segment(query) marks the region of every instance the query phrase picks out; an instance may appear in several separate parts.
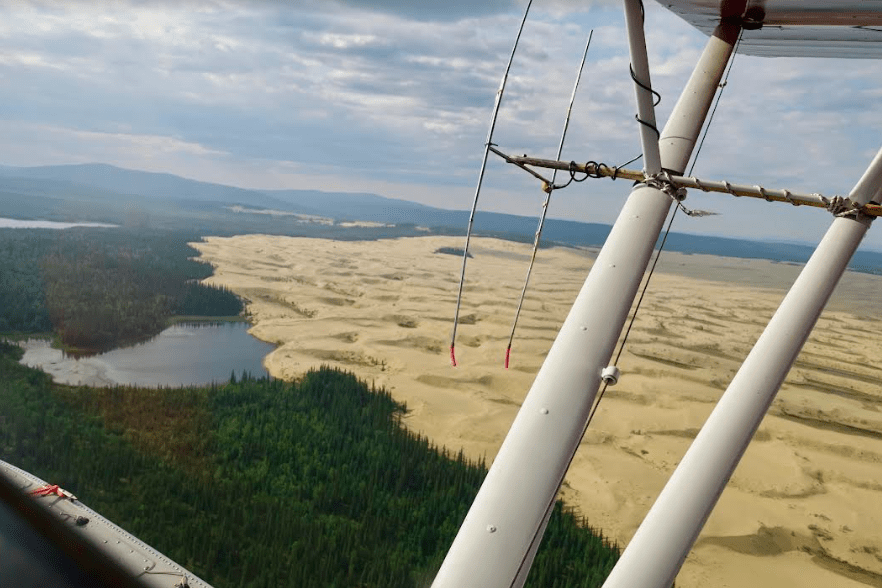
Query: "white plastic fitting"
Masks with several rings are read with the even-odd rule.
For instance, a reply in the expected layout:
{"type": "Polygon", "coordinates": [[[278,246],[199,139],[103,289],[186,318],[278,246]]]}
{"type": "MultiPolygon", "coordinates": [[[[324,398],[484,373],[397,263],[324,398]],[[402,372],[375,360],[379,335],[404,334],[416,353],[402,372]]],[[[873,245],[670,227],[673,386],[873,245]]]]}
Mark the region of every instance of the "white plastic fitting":
{"type": "Polygon", "coordinates": [[[609,386],[613,386],[617,383],[620,376],[620,370],[616,366],[612,365],[603,369],[601,374],[602,380],[605,384],[609,386]]]}

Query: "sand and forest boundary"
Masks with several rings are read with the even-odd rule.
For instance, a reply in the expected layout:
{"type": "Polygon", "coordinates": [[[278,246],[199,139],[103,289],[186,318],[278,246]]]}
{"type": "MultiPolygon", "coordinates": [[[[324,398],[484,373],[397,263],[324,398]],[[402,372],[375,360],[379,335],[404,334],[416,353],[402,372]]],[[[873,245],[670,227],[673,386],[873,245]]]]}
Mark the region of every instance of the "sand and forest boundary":
{"type": "MultiPolygon", "coordinates": [[[[194,243],[216,270],[208,282],[223,286],[247,299],[255,336],[278,346],[264,361],[272,376],[290,379],[321,363],[343,368],[385,387],[409,407],[406,425],[455,451],[461,447],[471,456],[493,458],[594,259],[592,250],[556,248],[541,250],[513,349],[511,369],[503,369],[505,345],[529,254],[528,245],[492,239],[475,239],[466,283],[455,370],[449,365],[448,345],[461,258],[437,250],[462,246],[462,238],[420,237],[361,242],[251,235],[194,243]]],[[[882,277],[847,273],[752,443],[677,580],[677,586],[882,586],[882,413],[882,316],[877,311],[882,277]]],[[[619,541],[627,542],[800,270],[798,266],[767,261],[665,253],[619,363],[624,377],[608,392],[574,462],[564,488],[564,498],[619,541]]]]}

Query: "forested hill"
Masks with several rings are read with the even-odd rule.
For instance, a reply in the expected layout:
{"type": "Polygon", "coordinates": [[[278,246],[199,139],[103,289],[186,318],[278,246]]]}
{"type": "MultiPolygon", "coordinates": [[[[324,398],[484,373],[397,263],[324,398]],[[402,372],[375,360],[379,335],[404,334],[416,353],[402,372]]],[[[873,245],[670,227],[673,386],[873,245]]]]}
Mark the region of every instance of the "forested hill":
{"type": "MultiPolygon", "coordinates": [[[[485,474],[485,465],[439,451],[424,438],[407,431],[400,422],[407,412],[384,391],[373,389],[353,376],[325,369],[309,372],[296,384],[243,377],[226,385],[185,389],[77,388],[53,385],[45,373],[17,364],[22,350],[0,341],[0,457],[76,494],[83,502],[220,588],[295,587],[423,587],[429,584],[485,474]]],[[[599,587],[617,558],[617,551],[557,505],[526,585],[538,588],[599,587]]]]}
{"type": "Polygon", "coordinates": [[[212,273],[212,268],[193,259],[198,253],[187,244],[197,238],[191,233],[92,228],[60,231],[0,229],[0,332],[54,332],[68,348],[84,351],[98,351],[150,338],[163,330],[172,315],[228,317],[239,315],[243,309],[242,303],[232,292],[198,283],[212,273]]]}

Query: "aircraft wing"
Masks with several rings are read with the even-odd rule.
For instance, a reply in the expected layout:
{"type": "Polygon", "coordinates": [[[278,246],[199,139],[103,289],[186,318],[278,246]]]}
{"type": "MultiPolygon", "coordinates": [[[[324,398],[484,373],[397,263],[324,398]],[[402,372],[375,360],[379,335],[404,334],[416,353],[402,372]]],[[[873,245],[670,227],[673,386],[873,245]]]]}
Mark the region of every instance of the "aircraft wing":
{"type": "MultiPolygon", "coordinates": [[[[0,585],[13,585],[7,581],[20,580],[19,574],[29,575],[31,579],[47,579],[50,585],[74,586],[95,585],[90,579],[103,580],[106,584],[120,586],[111,574],[118,572],[133,579],[129,585],[157,588],[211,588],[211,586],[172,560],[111,522],[79,501],[75,496],[27,472],[0,460],[0,477],[4,487],[11,485],[20,491],[22,499],[42,504],[51,516],[46,518],[54,528],[45,529],[29,520],[26,529],[20,525],[22,530],[36,533],[34,537],[29,538],[15,530],[14,517],[25,509],[12,507],[8,511],[0,509],[0,519],[6,522],[0,529],[0,585]],[[42,547],[57,547],[73,559],[72,567],[85,571],[87,581],[72,579],[71,568],[59,567],[57,554],[42,547]],[[87,552],[96,549],[103,558],[89,558],[87,552]]],[[[0,507],[10,507],[9,497],[4,496],[0,507]]],[[[13,496],[14,501],[23,502],[13,496]]]]}
{"type": "Polygon", "coordinates": [[[882,0],[739,0],[659,0],[661,4],[709,36],[722,17],[746,15],[762,27],[751,30],[745,30],[738,51],[743,54],[770,57],[828,57],[851,58],[882,58],[882,0]]]}

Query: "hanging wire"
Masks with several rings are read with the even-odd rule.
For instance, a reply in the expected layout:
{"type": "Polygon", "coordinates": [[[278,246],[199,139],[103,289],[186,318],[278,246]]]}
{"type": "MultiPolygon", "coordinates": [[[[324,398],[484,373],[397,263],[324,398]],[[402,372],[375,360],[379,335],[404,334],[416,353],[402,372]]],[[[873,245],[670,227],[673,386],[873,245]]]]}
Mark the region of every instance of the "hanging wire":
{"type": "MultiPolygon", "coordinates": [[[[534,239],[533,249],[514,318],[506,351],[504,363],[506,370],[509,366],[511,349],[517,325],[534,265],[552,194],[555,188],[557,169],[553,171],[551,180],[546,189],[546,194],[534,239]]],[[[593,28],[589,34],[579,67],[567,111],[556,158],[560,160],[572,112],[574,101],[585,63],[593,34],[593,28]]],[[[576,178],[571,175],[571,181],[576,178]]]]}
{"type": "MultiPolygon", "coordinates": [[[[635,162],[643,157],[643,153],[641,153],[637,155],[637,156],[626,162],[615,167],[617,168],[614,169],[618,169],[623,168],[628,165],[635,162]]],[[[615,177],[613,177],[613,180],[615,180],[615,177]]]]}
{"type": "MultiPolygon", "coordinates": [[[[659,105],[661,101],[661,95],[651,87],[649,85],[645,84],[638,79],[631,65],[629,65],[629,69],[630,75],[634,83],[639,87],[649,92],[653,95],[653,108],[659,105]]],[[[660,139],[660,132],[654,123],[641,119],[639,115],[635,115],[635,119],[641,124],[649,128],[655,134],[657,139],[660,139]]]]}
{"type": "Polygon", "coordinates": [[[575,161],[570,161],[568,172],[570,177],[565,184],[553,184],[553,190],[559,190],[567,187],[574,182],[580,183],[590,178],[598,179],[604,177],[609,177],[614,181],[617,179],[619,170],[643,157],[642,152],[635,157],[625,163],[612,167],[602,162],[598,162],[591,160],[584,164],[585,169],[593,166],[594,172],[580,172],[576,169],[577,165],[575,161]],[[575,176],[578,173],[584,173],[583,177],[579,178],[575,176]],[[604,170],[611,170],[611,174],[602,173],[604,170]]]}
{"type": "Polygon", "coordinates": [[[463,257],[451,338],[450,351],[451,362],[454,367],[457,365],[455,357],[455,341],[460,311],[469,246],[481,187],[486,167],[489,151],[492,144],[492,137],[495,127],[504,91],[517,47],[533,0],[528,0],[526,8],[511,52],[508,63],[499,88],[497,92],[495,102],[483,155],[482,162],[469,219],[463,257]]]}

